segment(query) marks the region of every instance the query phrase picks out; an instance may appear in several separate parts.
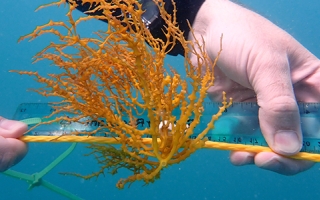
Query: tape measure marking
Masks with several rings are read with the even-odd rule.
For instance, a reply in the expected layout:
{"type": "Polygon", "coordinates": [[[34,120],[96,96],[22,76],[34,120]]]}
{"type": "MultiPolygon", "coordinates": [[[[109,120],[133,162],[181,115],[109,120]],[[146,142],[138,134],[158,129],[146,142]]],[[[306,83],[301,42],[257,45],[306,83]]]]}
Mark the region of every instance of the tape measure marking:
{"type": "MultiPolygon", "coordinates": [[[[215,123],[215,127],[207,136],[210,141],[249,145],[268,146],[264,138],[261,133],[258,118],[258,112],[259,106],[253,102],[246,102],[242,103],[236,102],[225,111],[220,119],[215,123]]],[[[298,103],[301,119],[301,124],[303,135],[303,143],[302,152],[316,153],[320,154],[320,103],[298,103]]],[[[36,135],[57,136],[75,131],[84,132],[90,132],[97,129],[102,121],[93,121],[88,118],[83,118],[81,123],[61,121],[56,123],[40,126],[31,131],[28,135],[36,135]]],[[[14,120],[23,120],[31,118],[42,118],[49,115],[54,111],[53,106],[56,104],[44,103],[24,103],[19,105],[14,116],[14,120]]],[[[215,102],[205,102],[203,115],[200,123],[194,130],[195,134],[190,137],[193,138],[205,128],[207,123],[210,121],[212,115],[216,113],[222,104],[215,102]]],[[[136,122],[137,128],[141,129],[148,128],[150,123],[146,115],[137,116],[136,122]]],[[[110,137],[113,136],[102,130],[95,136],[110,137]]],[[[60,113],[59,116],[65,115],[73,118],[73,115],[69,113],[60,113]]],[[[179,109],[173,114],[179,115],[179,109]]],[[[193,120],[191,117],[189,120],[190,124],[193,120]]]]}

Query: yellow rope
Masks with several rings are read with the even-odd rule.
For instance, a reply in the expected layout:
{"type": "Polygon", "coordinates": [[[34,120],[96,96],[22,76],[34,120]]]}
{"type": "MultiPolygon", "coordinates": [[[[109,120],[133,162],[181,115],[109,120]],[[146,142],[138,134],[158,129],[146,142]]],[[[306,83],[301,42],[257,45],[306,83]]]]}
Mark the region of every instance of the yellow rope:
{"type": "MultiPolygon", "coordinates": [[[[92,143],[113,144],[120,144],[116,138],[101,137],[87,136],[24,136],[19,139],[25,142],[69,142],[88,143],[92,143]]],[[[244,151],[257,153],[262,152],[273,152],[269,147],[255,146],[251,145],[235,144],[207,141],[205,144],[204,148],[215,149],[225,150],[238,151],[244,151]]],[[[291,156],[286,156],[289,158],[307,160],[315,162],[320,162],[320,154],[309,153],[305,152],[299,152],[298,154],[291,156]]],[[[151,144],[152,140],[149,138],[143,138],[142,141],[145,144],[151,144]]]]}

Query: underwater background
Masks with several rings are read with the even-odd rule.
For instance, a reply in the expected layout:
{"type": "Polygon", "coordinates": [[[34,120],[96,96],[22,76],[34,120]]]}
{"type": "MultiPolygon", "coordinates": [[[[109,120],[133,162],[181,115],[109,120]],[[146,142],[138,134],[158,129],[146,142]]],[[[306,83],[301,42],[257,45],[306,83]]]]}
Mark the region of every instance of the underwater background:
{"type": "MultiPolygon", "coordinates": [[[[264,199],[318,199],[320,195],[320,169],[317,163],[312,169],[294,176],[284,176],[260,169],[254,166],[236,167],[229,163],[229,152],[213,150],[199,150],[189,158],[181,163],[170,167],[163,170],[160,180],[146,186],[138,182],[133,183],[129,188],[118,190],[115,185],[119,178],[128,176],[127,172],[123,171],[114,176],[107,174],[96,179],[86,181],[80,178],[60,175],[59,172],[75,172],[83,174],[91,173],[99,169],[93,157],[84,157],[83,154],[91,152],[82,144],[78,144],[76,148],[69,156],[42,178],[84,199],[139,199],[143,200],[164,199],[264,199]]],[[[51,2],[51,0],[21,1],[2,1],[0,11],[0,116],[12,118],[18,105],[22,103],[44,103],[58,100],[53,98],[47,98],[26,90],[41,87],[37,82],[28,76],[21,76],[15,73],[10,73],[9,70],[26,70],[39,71],[40,74],[55,73],[56,68],[49,66],[50,62],[44,61],[32,64],[32,57],[46,46],[52,38],[48,36],[41,37],[31,42],[24,41],[17,43],[19,37],[29,33],[37,26],[47,23],[51,19],[56,21],[65,19],[66,8],[51,7],[35,12],[33,11],[40,5],[51,2]]],[[[320,1],[316,0],[273,0],[239,0],[238,3],[259,13],[287,31],[292,35],[316,56],[320,58],[320,1]]],[[[29,152],[23,160],[11,169],[31,175],[42,170],[69,147],[69,143],[52,144],[48,143],[29,143],[29,152]]],[[[6,176],[0,173],[0,199],[66,199],[40,185],[28,190],[28,185],[25,181],[6,176]]],[[[97,21],[91,21],[81,26],[81,33],[89,35],[97,29],[104,29],[105,23],[97,21]]],[[[167,63],[183,71],[183,58],[167,56],[167,63]]]]}

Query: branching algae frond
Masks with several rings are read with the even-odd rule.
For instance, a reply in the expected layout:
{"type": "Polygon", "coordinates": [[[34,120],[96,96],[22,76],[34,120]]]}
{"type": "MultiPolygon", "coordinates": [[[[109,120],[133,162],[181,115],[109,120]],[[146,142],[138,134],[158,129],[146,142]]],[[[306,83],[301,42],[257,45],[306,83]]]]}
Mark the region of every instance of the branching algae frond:
{"type": "MultiPolygon", "coordinates": [[[[44,34],[52,34],[60,38],[58,43],[53,42],[35,56],[35,61],[47,59],[63,71],[58,74],[51,74],[47,77],[40,76],[37,72],[18,72],[35,76],[38,82],[42,83],[46,86],[36,91],[44,96],[55,96],[62,97],[66,106],[57,106],[55,113],[66,112],[78,115],[71,119],[64,117],[55,120],[77,121],[86,117],[99,121],[100,125],[96,132],[74,133],[79,134],[95,135],[99,131],[105,131],[109,133],[119,141],[121,147],[117,148],[112,146],[92,144],[91,148],[102,170],[87,176],[72,174],[87,179],[100,176],[106,170],[114,175],[118,169],[125,168],[131,171],[132,175],[117,182],[117,188],[123,188],[126,183],[131,183],[137,180],[142,180],[147,184],[154,181],[160,177],[160,171],[168,166],[182,161],[204,145],[208,131],[214,127],[214,123],[229,104],[223,98],[223,105],[218,113],[212,116],[211,120],[198,136],[194,139],[190,139],[194,129],[198,126],[202,116],[203,104],[208,88],[213,86],[214,79],[213,68],[216,62],[209,59],[204,49],[204,43],[200,41],[191,42],[185,40],[176,20],[175,10],[170,16],[163,8],[164,2],[157,1],[161,15],[166,25],[161,28],[168,40],[164,41],[153,37],[141,18],[143,11],[137,0],[115,0],[108,4],[105,0],[83,0],[83,3],[96,3],[95,10],[101,10],[103,16],[87,16],[74,19],[73,14],[76,8],[76,4],[73,0],[69,0],[68,22],[57,22],[51,21],[47,24],[38,27],[31,33],[21,38],[34,39],[44,34]],[[183,78],[173,69],[167,70],[164,65],[164,59],[169,50],[177,41],[181,43],[185,51],[184,67],[188,78],[183,78]],[[78,24],[91,19],[108,20],[108,30],[97,32],[94,38],[81,37],[77,32],[78,24]],[[147,113],[149,121],[149,127],[142,130],[137,127],[135,117],[147,113]],[[121,9],[121,17],[112,15],[113,9],[121,9]],[[197,57],[197,63],[192,63],[190,59],[191,53],[197,57]],[[176,109],[180,109],[180,113],[177,117],[172,112],[176,109]],[[143,142],[145,138],[151,138],[152,142],[148,144],[143,142]],[[192,116],[193,122],[188,121],[192,116]]],[[[65,4],[66,0],[62,0],[49,5],[60,5],[65,4]]]]}

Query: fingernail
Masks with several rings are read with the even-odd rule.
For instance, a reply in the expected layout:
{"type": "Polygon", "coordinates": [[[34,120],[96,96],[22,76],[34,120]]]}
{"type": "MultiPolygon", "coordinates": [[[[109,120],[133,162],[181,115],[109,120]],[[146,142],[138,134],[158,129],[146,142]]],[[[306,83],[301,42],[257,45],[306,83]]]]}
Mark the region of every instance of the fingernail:
{"type": "Polygon", "coordinates": [[[3,127],[6,122],[7,121],[8,121],[6,118],[0,117],[0,127],[3,127]]]}
{"type": "Polygon", "coordinates": [[[254,164],[254,156],[250,155],[247,156],[243,158],[243,161],[242,159],[240,163],[240,161],[236,163],[232,163],[237,166],[249,165],[254,164]]]}
{"type": "Polygon", "coordinates": [[[254,164],[254,155],[256,154],[245,152],[232,152],[231,155],[230,159],[232,164],[236,166],[240,166],[254,164]]]}
{"type": "Polygon", "coordinates": [[[241,165],[245,165],[243,164],[247,165],[254,164],[254,156],[252,155],[248,155],[244,161],[245,162],[241,165]]]}
{"type": "Polygon", "coordinates": [[[0,127],[4,128],[5,129],[9,129],[15,124],[11,122],[13,121],[11,120],[9,120],[4,118],[4,120],[3,118],[0,122],[0,127]]]}
{"type": "Polygon", "coordinates": [[[5,119],[7,118],[3,118],[1,119],[0,120],[0,127],[7,130],[12,130],[10,129],[16,130],[21,128],[22,127],[26,126],[25,124],[19,121],[11,120],[5,119]]]}
{"type": "Polygon", "coordinates": [[[293,131],[288,131],[280,130],[282,131],[278,131],[275,135],[274,142],[274,150],[278,153],[286,155],[291,155],[296,153],[299,152],[302,146],[302,144],[298,137],[297,133],[293,131]]]}
{"type": "Polygon", "coordinates": [[[280,161],[274,157],[271,157],[271,158],[264,163],[265,164],[258,166],[260,167],[264,169],[265,169],[273,171],[280,171],[278,170],[282,168],[282,163],[278,162],[280,161]]]}

